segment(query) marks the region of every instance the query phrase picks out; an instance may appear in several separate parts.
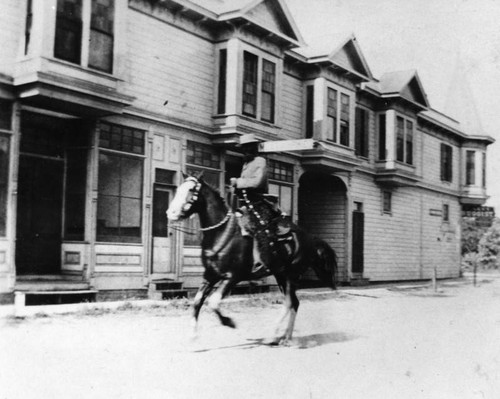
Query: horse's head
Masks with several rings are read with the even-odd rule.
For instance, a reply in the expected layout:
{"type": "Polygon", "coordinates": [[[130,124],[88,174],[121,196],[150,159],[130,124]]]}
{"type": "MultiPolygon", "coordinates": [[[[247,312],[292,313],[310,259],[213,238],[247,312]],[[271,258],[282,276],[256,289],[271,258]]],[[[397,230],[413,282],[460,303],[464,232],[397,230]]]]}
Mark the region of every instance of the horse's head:
{"type": "Polygon", "coordinates": [[[197,212],[196,211],[196,206],[199,201],[200,191],[202,184],[201,176],[185,176],[185,181],[180,185],[178,187],[174,198],[170,204],[167,213],[168,219],[174,221],[185,219],[197,212]]]}

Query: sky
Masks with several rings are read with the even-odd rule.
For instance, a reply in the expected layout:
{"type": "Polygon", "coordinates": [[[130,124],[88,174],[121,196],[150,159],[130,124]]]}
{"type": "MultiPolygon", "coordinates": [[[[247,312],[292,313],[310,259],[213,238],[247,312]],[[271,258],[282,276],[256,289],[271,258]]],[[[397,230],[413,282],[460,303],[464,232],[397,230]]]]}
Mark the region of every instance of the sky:
{"type": "Polygon", "coordinates": [[[454,89],[452,82],[458,78],[465,83],[464,89],[473,99],[473,103],[468,103],[471,115],[476,115],[483,133],[495,138],[497,142],[488,147],[487,192],[490,197],[486,205],[496,207],[496,215],[500,216],[500,60],[500,0],[285,0],[288,7],[306,43],[312,47],[332,51],[351,34],[355,35],[373,75],[378,78],[385,72],[412,69],[416,69],[432,108],[459,119],[461,115],[456,115],[457,108],[447,100],[454,89]]]}

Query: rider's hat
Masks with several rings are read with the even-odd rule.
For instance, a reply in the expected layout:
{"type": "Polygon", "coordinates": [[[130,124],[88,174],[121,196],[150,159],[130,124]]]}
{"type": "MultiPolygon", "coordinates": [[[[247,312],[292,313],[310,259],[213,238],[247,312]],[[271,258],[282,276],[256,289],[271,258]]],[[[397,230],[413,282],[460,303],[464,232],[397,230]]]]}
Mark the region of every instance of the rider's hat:
{"type": "Polygon", "coordinates": [[[244,134],[239,138],[239,142],[238,146],[240,147],[244,145],[251,144],[259,143],[260,142],[255,136],[253,133],[248,133],[250,134],[244,134]]]}

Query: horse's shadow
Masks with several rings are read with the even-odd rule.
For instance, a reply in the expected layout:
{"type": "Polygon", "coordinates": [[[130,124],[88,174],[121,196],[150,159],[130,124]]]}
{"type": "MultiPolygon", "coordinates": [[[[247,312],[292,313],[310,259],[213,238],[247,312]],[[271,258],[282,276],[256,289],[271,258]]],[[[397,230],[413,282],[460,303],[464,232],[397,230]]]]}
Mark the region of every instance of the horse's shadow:
{"type": "Polygon", "coordinates": [[[257,338],[247,339],[247,342],[231,345],[199,349],[193,350],[193,352],[198,353],[229,349],[240,349],[244,350],[253,349],[259,347],[279,348],[288,347],[296,349],[309,349],[329,344],[340,343],[350,341],[358,338],[357,336],[348,334],[341,332],[332,332],[328,333],[312,334],[309,335],[297,336],[288,343],[286,344],[277,344],[266,338],[257,338]]]}

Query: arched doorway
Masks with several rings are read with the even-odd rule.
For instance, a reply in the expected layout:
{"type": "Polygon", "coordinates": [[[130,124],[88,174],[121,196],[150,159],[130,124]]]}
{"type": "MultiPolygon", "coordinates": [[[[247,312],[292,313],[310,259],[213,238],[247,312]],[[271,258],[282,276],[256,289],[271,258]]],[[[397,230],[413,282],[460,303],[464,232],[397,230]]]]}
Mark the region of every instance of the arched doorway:
{"type": "MultiPolygon", "coordinates": [[[[336,252],[338,259],[338,266],[337,275],[338,281],[344,282],[348,280],[347,263],[347,188],[343,181],[338,177],[320,172],[308,171],[303,174],[299,180],[298,207],[298,222],[301,227],[310,234],[326,241],[336,252]]],[[[314,274],[310,273],[305,276],[306,280],[315,280],[314,274]]]]}

